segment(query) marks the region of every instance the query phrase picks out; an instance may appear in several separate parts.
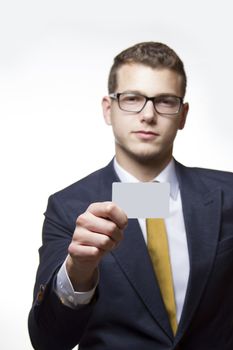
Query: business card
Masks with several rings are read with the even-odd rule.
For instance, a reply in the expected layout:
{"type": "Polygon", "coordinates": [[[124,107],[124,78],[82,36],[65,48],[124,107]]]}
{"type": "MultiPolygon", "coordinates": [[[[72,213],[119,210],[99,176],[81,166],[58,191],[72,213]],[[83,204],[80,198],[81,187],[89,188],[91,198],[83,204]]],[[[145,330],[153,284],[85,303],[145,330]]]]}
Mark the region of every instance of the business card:
{"type": "Polygon", "coordinates": [[[147,182],[143,183],[130,183],[114,182],[112,185],[112,201],[118,205],[119,207],[123,209],[129,218],[165,218],[169,216],[169,206],[170,184],[168,183],[147,182]]]}

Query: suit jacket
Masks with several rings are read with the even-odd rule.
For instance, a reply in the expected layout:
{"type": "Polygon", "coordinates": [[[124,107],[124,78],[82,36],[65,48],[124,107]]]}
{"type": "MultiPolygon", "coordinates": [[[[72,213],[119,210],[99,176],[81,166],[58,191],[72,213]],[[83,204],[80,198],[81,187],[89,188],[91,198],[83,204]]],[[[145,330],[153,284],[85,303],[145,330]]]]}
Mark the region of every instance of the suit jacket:
{"type": "Polygon", "coordinates": [[[124,234],[124,238],[119,247],[104,257],[100,265],[100,280],[95,295],[90,304],[73,309],[63,305],[53,289],[57,272],[67,255],[67,249],[72,237],[77,216],[85,211],[91,202],[111,200],[111,192],[112,182],[119,181],[111,162],[108,166],[95,172],[49,198],[43,229],[43,246],[39,249],[40,261],[34,291],[34,301],[29,317],[29,330],[32,343],[36,350],[71,349],[79,343],[79,350],[169,350],[233,350],[233,173],[196,168],[188,168],[176,162],[176,170],[180,187],[190,261],[190,272],[185,301],[177,333],[174,338],[172,332],[146,246],[137,219],[130,219],[124,234]]]}

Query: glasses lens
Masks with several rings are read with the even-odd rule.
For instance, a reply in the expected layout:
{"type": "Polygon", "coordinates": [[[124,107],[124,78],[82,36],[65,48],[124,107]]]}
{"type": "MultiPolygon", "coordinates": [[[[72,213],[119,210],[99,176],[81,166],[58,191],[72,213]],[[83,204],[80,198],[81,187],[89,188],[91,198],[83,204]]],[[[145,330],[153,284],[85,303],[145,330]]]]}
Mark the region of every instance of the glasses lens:
{"type": "Polygon", "coordinates": [[[123,110],[131,112],[136,112],[140,111],[143,107],[144,105],[146,100],[144,96],[139,95],[135,94],[124,94],[124,93],[119,96],[119,107],[123,110]]]}
{"type": "Polygon", "coordinates": [[[155,110],[156,109],[158,113],[172,115],[172,114],[176,114],[179,112],[181,104],[181,102],[179,98],[172,96],[159,96],[157,97],[156,97],[154,102],[155,106],[155,110]]]}

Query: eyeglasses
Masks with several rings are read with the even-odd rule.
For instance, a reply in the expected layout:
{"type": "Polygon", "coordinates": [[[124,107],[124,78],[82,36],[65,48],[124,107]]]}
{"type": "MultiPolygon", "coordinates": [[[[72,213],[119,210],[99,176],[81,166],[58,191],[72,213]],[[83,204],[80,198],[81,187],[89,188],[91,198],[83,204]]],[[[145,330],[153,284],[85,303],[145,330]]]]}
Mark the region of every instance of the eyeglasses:
{"type": "Polygon", "coordinates": [[[113,93],[108,96],[115,100],[117,100],[119,108],[124,111],[129,112],[140,113],[143,109],[148,101],[152,101],[155,111],[160,115],[175,116],[180,112],[183,102],[183,98],[181,97],[165,94],[158,95],[154,97],[148,97],[140,94],[130,93],[113,93]]]}

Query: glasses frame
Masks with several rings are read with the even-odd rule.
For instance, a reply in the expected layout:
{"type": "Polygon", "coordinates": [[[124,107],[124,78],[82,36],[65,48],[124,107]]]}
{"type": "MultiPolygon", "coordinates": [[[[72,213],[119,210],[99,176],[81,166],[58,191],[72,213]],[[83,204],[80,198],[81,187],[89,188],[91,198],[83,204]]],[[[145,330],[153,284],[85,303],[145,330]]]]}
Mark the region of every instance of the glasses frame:
{"type": "Polygon", "coordinates": [[[161,94],[153,97],[149,97],[141,94],[133,93],[128,92],[130,93],[123,92],[125,93],[113,93],[109,94],[109,97],[114,100],[117,100],[118,104],[118,106],[122,111],[135,113],[139,113],[143,110],[146,105],[148,101],[151,101],[157,114],[161,115],[162,116],[175,116],[179,114],[181,109],[183,105],[183,97],[167,94],[161,94]],[[180,103],[179,110],[175,113],[163,113],[159,112],[156,108],[156,100],[162,97],[162,96],[167,97],[174,97],[178,99],[179,99],[180,103]],[[123,109],[120,105],[120,96],[123,95],[131,95],[129,94],[139,96],[145,98],[145,102],[142,108],[138,111],[131,111],[123,109]]]}

